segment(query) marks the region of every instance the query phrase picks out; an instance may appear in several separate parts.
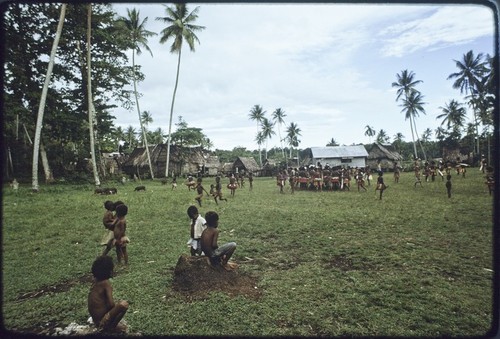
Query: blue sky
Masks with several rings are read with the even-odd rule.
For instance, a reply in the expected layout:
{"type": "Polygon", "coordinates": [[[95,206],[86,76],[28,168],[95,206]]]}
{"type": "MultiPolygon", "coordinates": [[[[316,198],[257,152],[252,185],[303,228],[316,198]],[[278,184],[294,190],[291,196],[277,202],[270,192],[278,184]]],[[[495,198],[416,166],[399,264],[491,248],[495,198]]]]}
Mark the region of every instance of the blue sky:
{"type": "MultiPolygon", "coordinates": [[[[494,55],[494,14],[488,7],[465,5],[436,5],[430,6],[408,5],[272,4],[187,4],[190,10],[200,6],[197,24],[207,27],[197,34],[201,42],[193,53],[186,47],[182,50],[181,70],[174,111],[174,124],[181,115],[189,126],[202,128],[216,148],[229,150],[239,146],[255,150],[256,123],[247,117],[254,104],[262,105],[269,119],[274,110],[279,107],[285,111],[285,125],[295,122],[301,130],[300,148],[323,146],[333,137],[339,144],[367,143],[371,140],[365,136],[366,124],[378,131],[383,128],[392,139],[400,131],[411,142],[410,126],[395,99],[396,91],[391,85],[402,70],[409,69],[423,82],[416,87],[424,96],[426,114],[416,119],[419,135],[427,128],[434,130],[441,124],[436,118],[442,111],[438,108],[453,99],[464,102],[463,96],[446,77],[458,70],[453,60],[460,60],[467,51],[494,55]]],[[[141,111],[149,111],[154,120],[149,129],[161,128],[168,132],[169,113],[177,65],[177,56],[169,52],[171,42],[159,44],[159,35],[148,40],[153,56],[146,52],[136,58],[146,77],[139,85],[141,111]]],[[[148,18],[146,29],[158,33],[165,27],[155,17],[166,16],[164,7],[159,4],[113,4],[119,15],[126,15],[126,8],[138,8],[141,18],[148,18]]],[[[138,129],[137,112],[118,108],[111,113],[117,117],[116,124],[125,128],[131,125],[138,129]]],[[[275,135],[268,143],[268,148],[280,145],[277,126],[275,135]]],[[[282,137],[286,127],[281,125],[282,137]]]]}

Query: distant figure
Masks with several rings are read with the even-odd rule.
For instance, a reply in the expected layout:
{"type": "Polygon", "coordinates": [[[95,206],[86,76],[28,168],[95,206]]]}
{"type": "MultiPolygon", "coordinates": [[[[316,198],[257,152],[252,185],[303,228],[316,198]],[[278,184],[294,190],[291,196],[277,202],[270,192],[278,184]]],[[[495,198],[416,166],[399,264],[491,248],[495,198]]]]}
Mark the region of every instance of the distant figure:
{"type": "Polygon", "coordinates": [[[112,258],[108,256],[99,256],[93,263],[91,271],[94,277],[94,282],[88,295],[88,310],[96,327],[105,332],[126,332],[127,327],[119,322],[128,310],[129,305],[127,301],[120,301],[116,303],[113,301],[112,287],[109,279],[112,277],[114,267],[112,258]]]}
{"type": "Polygon", "coordinates": [[[414,187],[416,187],[418,183],[419,185],[420,183],[420,187],[423,187],[422,184],[420,177],[421,177],[420,173],[420,169],[419,166],[416,166],[414,170],[415,172],[415,180],[414,187]]]}
{"type": "Polygon", "coordinates": [[[202,179],[201,177],[197,179],[197,184],[195,188],[197,192],[197,195],[195,199],[198,203],[200,207],[202,206],[201,203],[203,196],[203,192],[206,192],[207,196],[209,196],[209,194],[206,190],[202,185],[202,179]]]}
{"type": "Polygon", "coordinates": [[[172,181],[172,190],[176,189],[177,187],[177,178],[174,174],[172,181]]]}
{"type": "Polygon", "coordinates": [[[233,173],[229,179],[229,183],[227,187],[229,190],[230,188],[231,196],[235,197],[235,191],[237,187],[236,179],[233,173]]]}
{"type": "Polygon", "coordinates": [[[399,183],[400,175],[400,169],[396,161],[394,161],[393,165],[394,179],[395,183],[399,183]]]}
{"type": "Polygon", "coordinates": [[[220,176],[216,176],[215,181],[216,179],[215,190],[215,194],[214,198],[217,204],[218,204],[217,199],[226,201],[227,203],[227,199],[225,198],[223,198],[222,191],[222,186],[220,180],[220,176]]]}
{"type": "Polygon", "coordinates": [[[451,179],[451,175],[447,175],[446,179],[447,179],[445,186],[446,184],[446,186],[448,198],[451,198],[451,192],[452,186],[451,179]]]}
{"type": "Polygon", "coordinates": [[[14,178],[10,185],[11,187],[14,191],[15,192],[17,193],[19,186],[19,185],[18,181],[14,178]]]}
{"type": "Polygon", "coordinates": [[[383,178],[383,171],[379,171],[378,175],[377,182],[376,190],[379,190],[380,191],[380,195],[379,199],[382,200],[382,195],[385,189],[389,187],[386,185],[385,184],[383,178]]]}
{"type": "Polygon", "coordinates": [[[103,217],[103,224],[107,231],[103,237],[101,241],[101,245],[106,245],[102,255],[106,255],[110,251],[112,247],[114,236],[114,232],[113,232],[116,219],[113,213],[115,210],[115,204],[111,201],[104,201],[104,206],[106,210],[103,217]]]}
{"type": "Polygon", "coordinates": [[[200,242],[201,236],[206,227],[206,222],[204,218],[200,216],[197,207],[192,205],[187,210],[188,215],[191,220],[190,225],[190,234],[191,238],[188,243],[190,246],[190,251],[192,256],[201,255],[202,251],[200,242]]]}
{"type": "Polygon", "coordinates": [[[213,211],[210,211],[205,214],[205,218],[207,227],[203,232],[201,238],[201,248],[202,250],[208,258],[211,265],[216,266],[221,265],[224,269],[229,270],[236,268],[236,265],[228,262],[236,248],[236,242],[230,242],[218,247],[218,240],[219,230],[217,229],[218,225],[219,217],[217,213],[213,211]]]}
{"type": "Polygon", "coordinates": [[[250,192],[253,188],[253,173],[251,172],[248,173],[249,187],[250,192]]]}

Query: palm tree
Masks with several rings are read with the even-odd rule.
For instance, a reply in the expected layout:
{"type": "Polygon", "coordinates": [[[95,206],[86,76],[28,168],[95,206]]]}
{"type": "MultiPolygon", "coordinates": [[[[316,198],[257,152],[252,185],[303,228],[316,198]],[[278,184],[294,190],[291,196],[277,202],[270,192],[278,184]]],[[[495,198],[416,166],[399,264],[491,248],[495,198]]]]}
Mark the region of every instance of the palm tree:
{"type": "Polygon", "coordinates": [[[32,192],[38,192],[39,188],[38,179],[38,157],[40,150],[41,131],[43,123],[43,118],[46,100],[51,77],[58,45],[61,35],[64,22],[67,4],[62,3],[61,8],[60,15],[55,37],[52,46],[48,67],[43,87],[38,111],[35,135],[35,140],[33,148],[32,180],[32,192]]]}
{"type": "Polygon", "coordinates": [[[387,134],[385,130],[381,129],[378,133],[378,134],[376,138],[376,142],[379,144],[384,144],[388,142],[390,137],[387,134]]]}
{"type": "Polygon", "coordinates": [[[272,117],[274,122],[278,124],[278,134],[280,141],[281,149],[283,158],[285,156],[284,154],[283,141],[281,137],[281,131],[280,133],[281,125],[282,124],[284,124],[284,119],[283,119],[286,115],[284,111],[280,108],[278,108],[273,112],[272,117]]]}
{"type": "Polygon", "coordinates": [[[181,54],[183,43],[186,42],[193,53],[195,50],[195,42],[200,42],[195,32],[203,30],[206,27],[193,24],[198,17],[199,7],[196,7],[190,14],[185,3],[177,3],[172,7],[164,5],[167,16],[165,17],[157,17],[156,19],[168,25],[166,28],[161,31],[160,43],[164,43],[172,38],[173,42],[170,48],[170,53],[177,53],[178,57],[176,77],[172,98],[170,113],[168,134],[166,168],[165,176],[168,178],[171,136],[171,130],[175,97],[178,84],[180,68],[181,54]]]}
{"type": "Polygon", "coordinates": [[[287,139],[290,146],[290,159],[292,156],[292,147],[297,147],[297,166],[299,166],[299,153],[298,146],[300,142],[300,141],[297,136],[301,136],[301,131],[299,127],[298,129],[298,125],[293,122],[291,122],[286,131],[287,135],[286,139],[287,139]]]}
{"type": "Polygon", "coordinates": [[[164,139],[166,136],[163,130],[159,127],[149,135],[151,136],[151,141],[155,144],[162,144],[164,139]]]}
{"type": "MultiPolygon", "coordinates": [[[[252,120],[256,121],[257,127],[257,133],[259,133],[259,126],[264,118],[266,113],[260,105],[254,105],[250,111],[249,118],[252,120]]],[[[262,143],[258,143],[260,160],[260,166],[262,166],[262,160],[260,154],[261,154],[261,150],[260,148],[262,143]]],[[[260,140],[257,134],[256,141],[260,140]]]]}
{"type": "Polygon", "coordinates": [[[336,140],[332,137],[328,143],[327,142],[326,146],[339,146],[339,145],[336,140]]]}
{"type": "Polygon", "coordinates": [[[153,121],[153,119],[151,113],[148,111],[143,111],[140,117],[140,119],[143,126],[144,124],[146,131],[147,129],[147,128],[153,121]]]}
{"type": "Polygon", "coordinates": [[[259,155],[260,165],[262,168],[262,160],[261,149],[261,145],[264,143],[265,139],[264,135],[263,135],[262,131],[258,131],[255,140],[257,142],[259,149],[259,155]]]}
{"type": "MultiPolygon", "coordinates": [[[[470,51],[463,55],[462,61],[454,60],[459,72],[450,74],[447,79],[456,79],[453,84],[453,88],[460,89],[460,93],[470,94],[473,99],[477,93],[478,88],[483,80],[483,78],[488,72],[485,61],[483,61],[483,54],[479,53],[476,57],[471,49],[470,51]]],[[[472,99],[471,104],[473,110],[474,122],[476,129],[477,147],[476,152],[479,153],[479,123],[475,105],[472,99]]]]}
{"type": "Polygon", "coordinates": [[[92,5],[90,2],[88,6],[87,25],[87,89],[89,118],[90,149],[91,147],[90,154],[91,152],[92,165],[95,183],[96,186],[100,186],[100,181],[98,173],[95,153],[94,138],[94,132],[93,128],[95,117],[95,108],[93,103],[91,83],[91,23],[92,5]]]}
{"type": "Polygon", "coordinates": [[[365,128],[365,133],[364,135],[369,137],[369,140],[371,144],[371,138],[376,135],[376,132],[374,128],[368,125],[366,125],[365,128]]]}
{"type": "Polygon", "coordinates": [[[266,161],[268,157],[268,140],[272,138],[272,136],[276,134],[275,133],[273,129],[274,125],[269,119],[265,118],[262,119],[261,128],[262,128],[261,132],[264,139],[266,143],[266,161]]]}
{"type": "MultiPolygon", "coordinates": [[[[418,132],[416,131],[416,127],[415,118],[419,116],[419,112],[425,114],[425,110],[422,105],[425,104],[422,100],[423,100],[423,96],[420,92],[416,91],[410,91],[409,96],[404,99],[401,105],[403,108],[401,112],[405,114],[405,120],[410,119],[410,124],[414,149],[414,155],[415,159],[418,158],[415,140],[415,133],[418,137],[418,132]]],[[[425,151],[420,143],[422,151],[424,155],[424,159],[426,159],[425,151]]]]}
{"type": "Polygon", "coordinates": [[[126,140],[131,148],[135,145],[137,144],[136,137],[136,131],[134,127],[130,125],[129,125],[126,131],[125,132],[125,136],[126,140]]]}
{"type": "Polygon", "coordinates": [[[466,116],[466,111],[462,104],[453,99],[443,107],[439,107],[443,113],[437,116],[436,119],[442,119],[441,126],[446,123],[447,129],[458,130],[463,128],[465,122],[466,116]]]}
{"type": "Polygon", "coordinates": [[[140,55],[142,52],[141,47],[148,51],[153,56],[152,52],[148,45],[148,38],[157,34],[147,30],[145,28],[148,18],[147,16],[141,23],[139,12],[135,8],[131,10],[127,9],[127,17],[120,17],[119,19],[125,26],[129,33],[132,43],[132,57],[133,79],[134,91],[137,110],[144,144],[146,151],[150,172],[151,178],[154,179],[153,170],[148,146],[146,130],[145,130],[141,116],[138,98],[135,59],[135,54],[140,55]]]}
{"type": "Polygon", "coordinates": [[[394,135],[393,145],[395,146],[399,153],[401,153],[401,146],[404,138],[405,138],[403,134],[399,132],[394,135]]]}
{"type": "MultiPolygon", "coordinates": [[[[396,74],[397,81],[392,83],[392,87],[398,88],[397,91],[396,101],[399,101],[403,95],[403,106],[406,110],[405,120],[409,118],[414,148],[414,155],[415,159],[418,157],[416,147],[415,140],[414,125],[416,130],[416,125],[413,120],[414,120],[415,116],[418,116],[419,106],[424,113],[422,106],[423,102],[421,102],[422,97],[419,91],[414,88],[417,84],[423,82],[420,80],[415,80],[415,75],[412,71],[408,72],[408,70],[402,70],[400,74],[396,74]]],[[[425,151],[424,154],[425,157],[425,151]]]]}

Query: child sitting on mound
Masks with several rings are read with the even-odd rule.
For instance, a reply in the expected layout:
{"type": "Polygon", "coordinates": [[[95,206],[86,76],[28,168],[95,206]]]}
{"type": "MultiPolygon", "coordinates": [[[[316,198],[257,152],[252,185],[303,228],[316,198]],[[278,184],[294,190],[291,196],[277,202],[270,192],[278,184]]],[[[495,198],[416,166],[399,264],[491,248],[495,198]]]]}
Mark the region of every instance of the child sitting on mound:
{"type": "Polygon", "coordinates": [[[126,332],[126,326],[119,323],[127,311],[129,306],[127,301],[121,301],[115,303],[112,296],[112,287],[109,280],[112,276],[114,267],[112,258],[108,256],[99,256],[94,262],[92,266],[92,273],[95,280],[88,295],[88,310],[96,327],[107,332],[113,331],[120,332],[126,332]]]}
{"type": "Polygon", "coordinates": [[[205,214],[205,218],[207,227],[203,232],[201,236],[201,248],[213,266],[217,266],[221,265],[224,269],[229,270],[236,268],[236,263],[228,263],[236,248],[236,242],[230,242],[219,247],[217,242],[218,240],[219,230],[217,229],[219,217],[217,213],[213,211],[210,211],[205,214]]]}

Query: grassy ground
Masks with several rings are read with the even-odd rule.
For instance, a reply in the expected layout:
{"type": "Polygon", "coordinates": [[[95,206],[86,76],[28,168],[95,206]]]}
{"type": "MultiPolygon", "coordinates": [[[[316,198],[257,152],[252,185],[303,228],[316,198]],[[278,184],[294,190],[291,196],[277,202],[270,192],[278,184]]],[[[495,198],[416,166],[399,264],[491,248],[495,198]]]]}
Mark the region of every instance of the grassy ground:
{"type": "MultiPolygon", "coordinates": [[[[3,322],[8,330],[23,331],[56,324],[65,326],[73,321],[83,324],[88,317],[86,298],[90,286],[89,273],[92,262],[102,249],[98,244],[104,231],[101,220],[104,200],[123,200],[128,206],[129,268],[118,268],[113,282],[115,299],[127,299],[131,307],[125,317],[132,331],[148,335],[198,335],[257,336],[280,335],[331,336],[475,336],[487,333],[492,323],[493,298],[492,293],[492,199],[477,168],[471,168],[465,178],[453,175],[453,197],[449,199],[442,179],[415,187],[412,173],[403,173],[399,184],[393,183],[391,173],[386,174],[387,190],[379,201],[372,184],[367,192],[318,192],[302,191],[280,194],[273,178],[256,178],[252,192],[247,187],[237,190],[234,199],[226,189],[227,202],[215,203],[205,197],[200,211],[216,210],[220,216],[220,242],[236,241],[238,245],[234,258],[240,265],[239,270],[257,277],[257,286],[262,292],[262,298],[231,297],[223,293],[212,293],[205,299],[191,302],[171,292],[172,273],[180,254],[188,254],[189,223],[186,211],[196,195],[180,184],[176,192],[158,182],[144,182],[147,192],[134,192],[134,183],[117,186],[119,194],[111,196],[93,195],[93,186],[45,185],[38,194],[31,194],[28,187],[21,187],[16,194],[4,186],[3,199],[3,322]]],[[[203,185],[208,189],[214,178],[206,178],[203,185]]]]}

